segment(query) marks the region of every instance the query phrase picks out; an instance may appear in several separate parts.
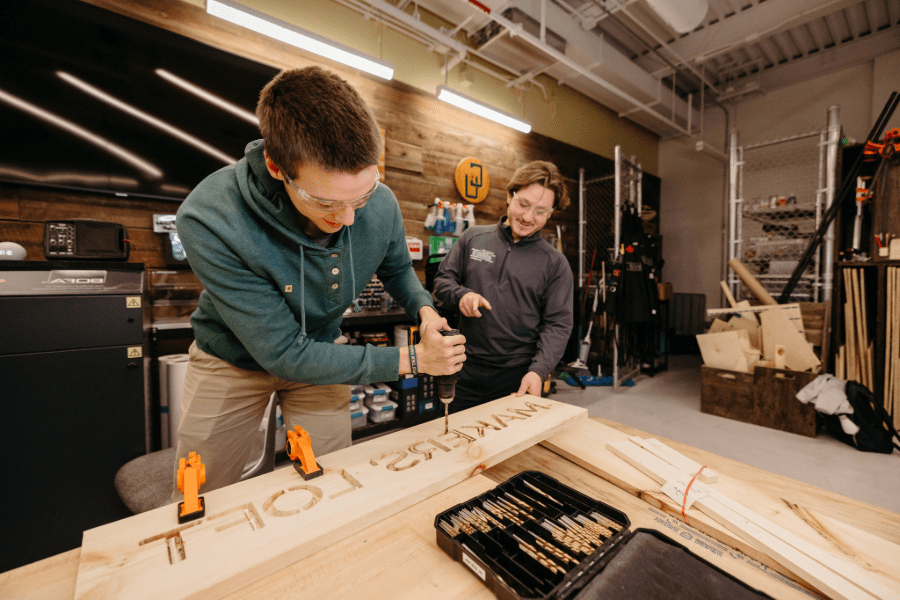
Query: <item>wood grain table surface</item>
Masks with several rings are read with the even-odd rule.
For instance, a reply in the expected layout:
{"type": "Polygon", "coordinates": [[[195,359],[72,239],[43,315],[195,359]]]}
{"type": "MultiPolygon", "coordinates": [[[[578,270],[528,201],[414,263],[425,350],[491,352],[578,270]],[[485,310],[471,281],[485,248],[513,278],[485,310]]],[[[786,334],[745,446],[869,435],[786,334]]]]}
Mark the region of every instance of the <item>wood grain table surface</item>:
{"type": "MultiPolygon", "coordinates": [[[[271,599],[310,598],[433,599],[487,599],[495,597],[465,566],[450,559],[437,545],[433,518],[440,512],[480,494],[523,470],[541,470],[564,483],[628,514],[632,529],[645,528],[659,530],[707,561],[773,597],[781,599],[820,597],[817,593],[662,512],[542,446],[534,446],[475,476],[361,531],[271,575],[224,596],[230,600],[265,597],[271,599]]],[[[815,508],[819,512],[895,544],[900,544],[900,515],[664,438],[657,438],[684,454],[722,473],[739,478],[771,494],[815,508]]],[[[5,599],[66,600],[73,599],[80,548],[0,574],[0,597],[5,599]]],[[[641,431],[606,420],[595,419],[630,435],[649,437],[641,431]]]]}

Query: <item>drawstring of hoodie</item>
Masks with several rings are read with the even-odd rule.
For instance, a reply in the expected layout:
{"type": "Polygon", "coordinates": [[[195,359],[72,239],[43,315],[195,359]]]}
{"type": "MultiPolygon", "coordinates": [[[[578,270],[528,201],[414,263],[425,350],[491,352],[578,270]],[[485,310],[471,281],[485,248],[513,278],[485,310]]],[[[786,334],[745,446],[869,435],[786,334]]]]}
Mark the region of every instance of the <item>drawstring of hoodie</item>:
{"type": "Polygon", "coordinates": [[[301,340],[307,337],[306,327],[305,310],[305,255],[303,246],[300,244],[301,258],[301,290],[300,288],[301,296],[301,340]]]}
{"type": "Polygon", "coordinates": [[[353,312],[360,312],[361,310],[355,290],[355,275],[352,246],[352,228],[348,226],[347,228],[349,237],[348,242],[349,255],[351,268],[351,280],[352,294],[354,299],[353,302],[353,312]]]}

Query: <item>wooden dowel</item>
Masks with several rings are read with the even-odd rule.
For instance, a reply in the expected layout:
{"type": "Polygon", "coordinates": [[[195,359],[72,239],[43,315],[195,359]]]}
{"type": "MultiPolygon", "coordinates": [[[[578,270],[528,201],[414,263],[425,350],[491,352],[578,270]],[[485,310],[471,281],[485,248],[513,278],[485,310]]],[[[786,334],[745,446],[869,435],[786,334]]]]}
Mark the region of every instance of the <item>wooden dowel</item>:
{"type": "Polygon", "coordinates": [[[729,265],[748,288],[763,304],[772,305],[777,305],[777,301],[770,295],[760,283],[746,268],[738,259],[735,258],[729,261],[729,265]]]}
{"type": "Polygon", "coordinates": [[[867,356],[868,350],[867,346],[864,342],[864,337],[862,333],[862,319],[860,299],[859,280],[859,269],[852,269],[851,282],[853,297],[854,320],[856,329],[856,345],[859,370],[859,383],[867,387],[869,386],[866,379],[867,367],[867,356]]]}
{"type": "Polygon", "coordinates": [[[886,274],[885,297],[886,301],[885,330],[884,365],[884,391],[883,395],[885,408],[888,414],[892,414],[893,401],[892,394],[891,382],[892,360],[893,356],[892,347],[892,340],[893,311],[892,304],[893,294],[891,269],[886,269],[885,274],[886,274]]]}
{"type": "Polygon", "coordinates": [[[725,295],[726,299],[729,303],[730,307],[734,308],[737,303],[730,290],[726,282],[727,281],[721,281],[720,284],[722,288],[725,295]]]}
{"type": "Polygon", "coordinates": [[[855,351],[855,327],[853,323],[852,302],[852,291],[849,273],[849,269],[844,269],[842,274],[844,286],[844,304],[846,359],[846,377],[847,381],[856,380],[855,371],[856,362],[855,351]]]}
{"type": "Polygon", "coordinates": [[[865,269],[859,268],[859,288],[860,300],[861,322],[862,344],[867,349],[866,360],[866,385],[870,391],[874,391],[874,349],[872,345],[869,341],[869,335],[867,303],[865,280],[865,269]]]}

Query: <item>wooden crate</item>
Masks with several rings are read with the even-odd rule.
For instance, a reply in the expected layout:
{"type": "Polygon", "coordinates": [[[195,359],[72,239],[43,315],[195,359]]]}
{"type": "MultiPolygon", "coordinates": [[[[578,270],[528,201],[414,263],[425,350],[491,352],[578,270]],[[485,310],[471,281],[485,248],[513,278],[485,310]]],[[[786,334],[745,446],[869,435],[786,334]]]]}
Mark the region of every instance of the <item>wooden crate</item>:
{"type": "Polygon", "coordinates": [[[815,408],[810,404],[802,404],[796,397],[796,393],[816,377],[815,373],[756,367],[754,374],[711,368],[704,365],[701,372],[701,412],[810,437],[816,437],[815,408]]]}

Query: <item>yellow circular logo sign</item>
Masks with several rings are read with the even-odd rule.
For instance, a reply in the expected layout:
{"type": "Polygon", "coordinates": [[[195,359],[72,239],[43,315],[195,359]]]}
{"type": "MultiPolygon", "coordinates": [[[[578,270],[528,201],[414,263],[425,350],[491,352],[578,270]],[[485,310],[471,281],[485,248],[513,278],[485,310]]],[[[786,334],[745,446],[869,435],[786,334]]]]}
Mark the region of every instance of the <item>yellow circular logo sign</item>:
{"type": "Polygon", "coordinates": [[[458,165],[455,172],[455,181],[456,187],[460,195],[468,202],[477,204],[486,199],[490,189],[490,180],[486,169],[482,163],[477,159],[473,157],[469,157],[462,160],[458,165]]]}

